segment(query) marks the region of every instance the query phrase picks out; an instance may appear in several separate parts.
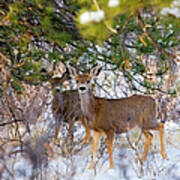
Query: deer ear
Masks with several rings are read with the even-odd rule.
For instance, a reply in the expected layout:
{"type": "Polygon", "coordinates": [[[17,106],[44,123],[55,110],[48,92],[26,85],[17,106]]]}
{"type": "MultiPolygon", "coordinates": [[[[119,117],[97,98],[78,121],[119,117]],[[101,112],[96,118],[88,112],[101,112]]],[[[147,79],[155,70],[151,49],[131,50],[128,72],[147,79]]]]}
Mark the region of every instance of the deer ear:
{"type": "Polygon", "coordinates": [[[53,65],[53,73],[52,78],[61,78],[66,72],[67,74],[67,70],[65,64],[63,62],[59,61],[58,63],[54,64],[53,65]]]}
{"type": "Polygon", "coordinates": [[[95,67],[92,67],[91,71],[90,69],[90,74],[93,76],[98,76],[102,68],[100,65],[96,65],[95,67]]]}
{"type": "Polygon", "coordinates": [[[69,62],[67,63],[67,67],[69,71],[70,76],[77,76],[77,72],[75,68],[76,67],[72,67],[74,66],[69,62]]]}

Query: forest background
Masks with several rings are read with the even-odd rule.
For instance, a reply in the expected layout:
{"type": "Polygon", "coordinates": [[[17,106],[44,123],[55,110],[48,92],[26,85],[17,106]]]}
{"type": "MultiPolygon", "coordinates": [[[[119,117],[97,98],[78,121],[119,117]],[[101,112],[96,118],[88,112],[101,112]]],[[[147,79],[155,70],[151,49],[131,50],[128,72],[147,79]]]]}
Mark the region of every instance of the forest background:
{"type": "MultiPolygon", "coordinates": [[[[166,121],[167,129],[167,146],[173,146],[176,161],[179,157],[180,117],[179,97],[180,89],[180,20],[180,0],[162,0],[141,1],[133,0],[125,1],[105,0],[31,0],[0,0],[0,142],[1,146],[0,150],[1,156],[0,179],[26,179],[48,179],[48,177],[71,179],[76,178],[83,174],[87,178],[98,178],[99,171],[103,178],[105,173],[98,164],[92,174],[87,174],[87,165],[88,159],[79,167],[78,163],[81,153],[85,157],[90,155],[86,152],[89,145],[81,144],[84,130],[78,123],[73,129],[75,138],[73,148],[69,142],[68,124],[63,122],[57,144],[53,142],[55,131],[56,122],[51,110],[54,91],[58,88],[60,92],[76,88],[73,80],[68,78],[65,82],[52,87],[52,78],[61,77],[66,70],[66,65],[69,61],[76,66],[79,71],[88,72],[91,67],[97,63],[103,67],[99,80],[94,83],[94,93],[99,96],[109,98],[115,98],[126,97],[136,93],[150,95],[154,97],[161,110],[161,117],[166,121]]],[[[137,178],[151,176],[164,178],[167,174],[174,179],[180,177],[175,161],[167,161],[165,170],[161,170],[161,166],[156,164],[156,168],[150,169],[154,165],[152,157],[144,168],[140,164],[137,169],[126,164],[118,164],[114,173],[106,175],[106,178],[110,177],[116,179],[125,177],[131,179],[128,172],[137,178]]],[[[135,159],[136,152],[143,148],[141,144],[134,146],[126,138],[117,140],[115,147],[121,147],[117,153],[116,160],[125,157],[129,148],[132,152],[127,156],[135,159]]],[[[99,152],[101,166],[106,166],[104,146],[102,142],[99,152]]],[[[155,156],[157,148],[151,148],[151,157],[155,156]]],[[[137,132],[132,132],[133,136],[138,137],[137,132]]]]}

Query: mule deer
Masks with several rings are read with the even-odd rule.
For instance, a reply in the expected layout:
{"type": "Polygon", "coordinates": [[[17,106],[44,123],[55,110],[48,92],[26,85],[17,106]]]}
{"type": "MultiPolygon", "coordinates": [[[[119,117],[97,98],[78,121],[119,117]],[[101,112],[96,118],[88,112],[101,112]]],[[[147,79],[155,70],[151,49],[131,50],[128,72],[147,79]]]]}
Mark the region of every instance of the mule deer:
{"type": "Polygon", "coordinates": [[[164,151],[164,144],[163,140],[164,134],[164,123],[158,123],[156,117],[156,105],[155,101],[152,97],[148,96],[138,95],[134,95],[130,97],[118,99],[107,99],[94,96],[91,90],[90,86],[90,82],[92,78],[97,76],[102,68],[96,67],[92,68],[88,74],[78,74],[75,68],[69,64],[68,65],[69,70],[73,77],[74,76],[77,83],[78,89],[79,94],[81,102],[81,107],[85,120],[86,125],[91,129],[94,130],[92,145],[92,157],[90,165],[90,169],[94,167],[94,161],[95,155],[101,134],[103,132],[106,136],[106,144],[109,157],[110,168],[114,168],[114,165],[112,157],[112,147],[115,133],[121,133],[126,132],[133,128],[133,127],[138,126],[142,129],[142,131],[145,136],[145,143],[144,150],[142,158],[142,163],[144,163],[146,159],[150,144],[153,136],[148,130],[158,130],[160,134],[161,152],[162,157],[165,159],[166,155],[164,151]]]}
{"type": "Polygon", "coordinates": [[[56,121],[56,129],[54,139],[55,144],[57,141],[58,136],[60,127],[62,121],[67,122],[69,125],[68,131],[70,135],[71,140],[73,140],[73,126],[75,121],[77,120],[81,120],[83,125],[84,125],[86,131],[86,135],[84,141],[84,143],[86,143],[90,141],[90,131],[84,122],[83,116],[80,105],[80,100],[79,95],[77,90],[70,90],[62,92],[58,92],[56,88],[55,88],[57,84],[62,84],[65,80],[69,79],[69,73],[66,71],[61,78],[57,77],[56,78],[52,78],[51,81],[50,80],[53,89],[53,93],[52,108],[53,115],[56,121]]]}

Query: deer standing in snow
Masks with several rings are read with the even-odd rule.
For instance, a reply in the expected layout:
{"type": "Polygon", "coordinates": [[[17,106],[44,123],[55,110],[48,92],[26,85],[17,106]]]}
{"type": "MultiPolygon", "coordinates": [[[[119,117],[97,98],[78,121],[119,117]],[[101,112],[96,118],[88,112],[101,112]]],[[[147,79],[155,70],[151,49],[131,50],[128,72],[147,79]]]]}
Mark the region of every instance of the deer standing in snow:
{"type": "Polygon", "coordinates": [[[58,136],[60,127],[62,123],[63,122],[67,122],[69,126],[68,131],[71,141],[73,141],[73,128],[75,121],[80,120],[81,120],[83,125],[84,125],[86,131],[86,135],[84,139],[84,143],[88,143],[90,140],[90,131],[86,125],[84,124],[84,120],[80,105],[80,100],[79,95],[77,90],[68,90],[63,92],[59,92],[56,88],[57,83],[58,84],[62,84],[62,83],[70,78],[69,75],[68,71],[66,70],[67,71],[63,73],[62,77],[55,77],[50,80],[53,91],[51,92],[53,93],[52,108],[53,115],[55,119],[56,123],[56,128],[55,132],[54,141],[56,144],[58,136]]]}
{"type": "Polygon", "coordinates": [[[78,74],[75,68],[68,63],[68,68],[70,73],[75,79],[77,83],[79,95],[81,103],[81,109],[85,119],[85,123],[88,128],[94,130],[92,145],[92,157],[91,162],[89,167],[90,169],[94,168],[94,164],[95,156],[100,138],[103,132],[106,137],[106,144],[109,157],[110,168],[114,168],[114,165],[112,155],[112,149],[114,137],[115,133],[123,133],[128,131],[136,126],[140,127],[145,137],[145,141],[144,150],[142,157],[142,163],[144,163],[146,159],[148,152],[153,136],[149,130],[158,130],[160,135],[161,153],[162,157],[166,160],[166,154],[165,154],[163,138],[164,136],[164,123],[158,123],[156,117],[156,105],[155,101],[152,97],[148,96],[138,95],[134,95],[130,97],[118,99],[109,99],[97,97],[93,95],[90,85],[92,78],[97,77],[101,69],[99,66],[92,68],[89,73],[85,74],[78,74]]]}

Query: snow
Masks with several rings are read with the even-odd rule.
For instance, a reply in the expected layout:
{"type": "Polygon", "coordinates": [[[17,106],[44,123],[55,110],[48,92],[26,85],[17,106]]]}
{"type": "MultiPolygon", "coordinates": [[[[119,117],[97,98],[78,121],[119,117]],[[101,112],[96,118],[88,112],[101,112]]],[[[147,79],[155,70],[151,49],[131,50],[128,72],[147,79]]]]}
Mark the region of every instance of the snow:
{"type": "Polygon", "coordinates": [[[119,5],[119,0],[109,0],[108,5],[110,7],[115,7],[119,5]]]}
{"type": "Polygon", "coordinates": [[[92,22],[100,22],[105,18],[104,11],[100,10],[96,11],[87,11],[83,13],[80,17],[80,23],[83,24],[89,23],[92,22]]]}
{"type": "Polygon", "coordinates": [[[162,15],[166,14],[170,14],[178,18],[180,18],[180,0],[174,0],[170,7],[164,8],[162,9],[161,14],[164,14],[162,15]]]}
{"type": "Polygon", "coordinates": [[[179,129],[180,127],[178,126],[180,125],[172,121],[168,121],[167,123],[166,121],[165,128],[167,130],[171,130],[175,131],[179,129]]]}
{"type": "Polygon", "coordinates": [[[21,179],[24,180],[30,178],[32,174],[32,164],[28,161],[26,161],[28,160],[21,157],[14,165],[14,170],[15,174],[14,174],[16,179],[21,180],[21,179]]]}
{"type": "Polygon", "coordinates": [[[180,18],[180,9],[176,7],[174,8],[164,8],[161,13],[164,14],[170,14],[176,16],[178,18],[180,18]]]}
{"type": "MultiPolygon", "coordinates": [[[[165,148],[168,158],[165,160],[161,158],[160,151],[160,147],[158,132],[153,131],[154,137],[145,165],[142,167],[141,166],[138,161],[135,153],[128,145],[126,137],[123,135],[120,139],[115,142],[114,147],[113,157],[115,165],[115,169],[109,169],[109,164],[107,152],[104,152],[102,156],[99,157],[95,160],[97,161],[95,169],[89,171],[88,167],[90,160],[90,151],[91,145],[84,147],[79,154],[72,156],[72,160],[64,159],[66,158],[59,157],[50,162],[51,170],[57,169],[61,169],[61,177],[65,177],[64,180],[68,179],[67,177],[70,173],[74,175],[69,179],[73,180],[122,180],[126,179],[135,180],[149,180],[153,179],[160,180],[165,179],[163,180],[176,179],[180,179],[180,151],[179,147],[180,143],[178,140],[177,136],[180,136],[180,125],[172,122],[167,122],[165,125],[165,148]],[[119,142],[120,146],[127,146],[120,148],[119,146],[119,142]],[[143,172],[139,171],[142,168],[143,172]],[[173,131],[176,130],[176,133],[173,131]]],[[[139,144],[140,147],[135,147],[138,149],[139,153],[143,151],[143,144],[139,144]]],[[[133,132],[129,136],[134,136],[133,132]]],[[[99,147],[100,152],[101,147],[99,147]]]]}

